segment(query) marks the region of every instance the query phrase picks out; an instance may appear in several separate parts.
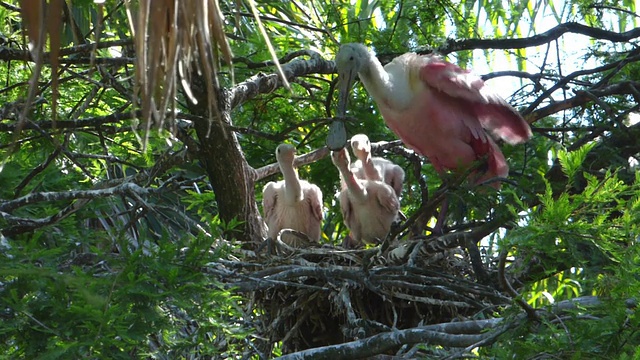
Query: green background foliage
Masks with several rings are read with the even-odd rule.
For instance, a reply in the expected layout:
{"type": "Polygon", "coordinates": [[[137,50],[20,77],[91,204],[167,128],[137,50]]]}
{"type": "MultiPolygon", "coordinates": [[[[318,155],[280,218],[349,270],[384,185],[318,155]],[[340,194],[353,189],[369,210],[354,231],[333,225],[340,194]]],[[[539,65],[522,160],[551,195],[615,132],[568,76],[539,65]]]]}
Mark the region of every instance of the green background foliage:
{"type": "MultiPolygon", "coordinates": [[[[81,122],[122,113],[122,119],[88,127],[53,127],[51,70],[44,66],[35,105],[28,111],[29,126],[20,132],[15,127],[33,70],[34,63],[0,55],[0,159],[0,200],[4,203],[31,193],[105,189],[124,182],[137,182],[150,191],[145,198],[127,191],[108,196],[40,201],[4,211],[0,219],[0,357],[9,359],[134,358],[240,357],[247,353],[259,326],[260,310],[251,307],[251,296],[234,292],[210,268],[235,258],[244,245],[226,235],[242,226],[243,220],[223,221],[204,163],[209,160],[186,150],[186,139],[195,140],[194,130],[184,125],[191,117],[185,94],[177,94],[178,124],[174,129],[151,130],[148,144],[143,145],[144,130],[133,116],[133,45],[129,43],[98,50],[95,56],[106,60],[99,66],[83,60],[84,54],[67,56],[58,90],[57,120],[81,122]],[[23,219],[47,219],[48,224],[38,225],[23,219]]],[[[533,324],[525,321],[490,344],[467,350],[466,355],[484,358],[637,358],[639,320],[633,302],[640,292],[638,243],[640,218],[639,176],[629,159],[639,154],[638,131],[628,117],[639,109],[637,37],[623,42],[591,38],[589,47],[577,49],[568,40],[527,47],[505,43],[484,47],[464,40],[504,40],[533,37],[561,23],[574,22],[618,33],[637,29],[636,2],[548,1],[509,2],[491,1],[365,1],[302,2],[285,0],[256,2],[268,35],[280,58],[299,50],[313,50],[330,61],[343,42],[363,42],[384,62],[407,51],[440,52],[462,67],[486,69],[487,82],[525,114],[587,93],[593,100],[555,110],[548,115],[528,118],[536,129],[533,140],[522,146],[501,145],[511,169],[510,180],[500,191],[473,192],[467,184],[451,190],[450,231],[506,217],[512,219],[482,242],[487,267],[495,269],[501,252],[506,256],[511,276],[518,281],[518,297],[534,308],[544,310],[561,301],[592,295],[602,300],[595,309],[575,308],[568,314],[533,324]],[[630,86],[633,90],[606,92],[615,86],[630,86]],[[504,69],[514,72],[511,76],[496,74],[504,69]],[[544,91],[554,88],[551,100],[544,91]]],[[[301,155],[325,146],[328,119],[335,115],[337,96],[335,74],[313,74],[295,78],[290,87],[260,94],[234,108],[232,119],[244,157],[253,169],[275,162],[275,147],[282,142],[292,143],[301,155]]],[[[222,3],[227,35],[235,56],[233,70],[224,63],[218,79],[228,89],[261,73],[276,72],[248,6],[241,1],[222,3]]],[[[313,180],[324,192],[325,209],[322,243],[338,245],[347,234],[335,195],[339,189],[338,172],[327,157],[299,168],[300,177],[313,180]]],[[[366,90],[358,83],[350,99],[348,133],[367,133],[373,141],[395,141],[366,90]]],[[[384,154],[408,172],[401,204],[404,213],[413,214],[421,205],[419,179],[424,179],[431,195],[444,183],[426,160],[415,173],[407,158],[389,152],[384,154]]],[[[77,31],[67,25],[63,30],[63,49],[94,42],[98,13],[93,1],[81,1],[70,7],[77,31]]],[[[0,4],[0,47],[27,53],[16,0],[0,4]]],[[[107,1],[99,41],[131,40],[125,7],[121,1],[107,1]]],[[[281,178],[277,173],[252,184],[258,204],[265,182],[281,178]]],[[[496,310],[496,317],[513,318],[521,309],[517,306],[496,310]]]]}

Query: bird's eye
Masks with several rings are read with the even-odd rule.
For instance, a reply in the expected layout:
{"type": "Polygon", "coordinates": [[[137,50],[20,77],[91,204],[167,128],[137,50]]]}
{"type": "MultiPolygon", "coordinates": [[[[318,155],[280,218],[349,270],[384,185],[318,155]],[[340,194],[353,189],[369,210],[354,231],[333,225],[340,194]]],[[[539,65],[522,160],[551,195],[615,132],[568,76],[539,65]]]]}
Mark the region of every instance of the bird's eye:
{"type": "Polygon", "coordinates": [[[353,59],[354,61],[354,57],[352,56],[348,59],[352,61],[353,59]]]}

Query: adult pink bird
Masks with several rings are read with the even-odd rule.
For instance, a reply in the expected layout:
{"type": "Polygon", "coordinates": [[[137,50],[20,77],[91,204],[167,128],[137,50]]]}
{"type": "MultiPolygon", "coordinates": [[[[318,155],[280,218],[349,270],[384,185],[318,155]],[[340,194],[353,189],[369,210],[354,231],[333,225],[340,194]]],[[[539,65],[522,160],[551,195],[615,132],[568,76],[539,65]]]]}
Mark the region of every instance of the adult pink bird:
{"type": "Polygon", "coordinates": [[[337,116],[344,116],[350,88],[357,74],[365,87],[377,104],[386,123],[404,143],[418,153],[428,158],[438,173],[442,173],[446,170],[464,170],[477,160],[486,156],[488,161],[488,170],[474,181],[479,182],[496,177],[507,177],[509,169],[503,154],[489,133],[511,144],[518,144],[527,141],[532,135],[530,127],[520,114],[497,93],[485,85],[480,77],[442,59],[438,56],[425,56],[409,53],[399,56],[383,67],[376,57],[362,44],[352,43],[341,46],[335,60],[341,85],[337,116]]]}

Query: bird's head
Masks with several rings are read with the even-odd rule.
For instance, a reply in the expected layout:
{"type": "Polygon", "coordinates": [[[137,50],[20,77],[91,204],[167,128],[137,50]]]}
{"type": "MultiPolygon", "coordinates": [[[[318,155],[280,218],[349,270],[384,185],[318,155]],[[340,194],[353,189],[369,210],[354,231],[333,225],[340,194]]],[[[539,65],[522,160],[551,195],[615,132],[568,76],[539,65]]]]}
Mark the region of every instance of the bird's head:
{"type": "Polygon", "coordinates": [[[357,74],[362,71],[370,55],[369,51],[364,45],[357,43],[349,43],[341,46],[336,56],[335,61],[339,79],[339,94],[337,114],[338,117],[342,117],[346,114],[347,101],[351,86],[355,80],[357,74]]]}
{"type": "Polygon", "coordinates": [[[276,149],[276,158],[278,162],[278,163],[282,163],[293,164],[294,159],[295,157],[296,151],[295,147],[289,144],[280,144],[276,149]]]}
{"type": "Polygon", "coordinates": [[[333,151],[331,153],[331,158],[333,163],[338,169],[343,170],[348,170],[350,163],[350,158],[348,152],[346,148],[342,148],[341,150],[333,151]]]}
{"type": "Polygon", "coordinates": [[[369,138],[364,134],[357,134],[352,137],[350,143],[351,141],[351,147],[354,154],[359,160],[364,161],[371,156],[371,146],[369,138]]]}

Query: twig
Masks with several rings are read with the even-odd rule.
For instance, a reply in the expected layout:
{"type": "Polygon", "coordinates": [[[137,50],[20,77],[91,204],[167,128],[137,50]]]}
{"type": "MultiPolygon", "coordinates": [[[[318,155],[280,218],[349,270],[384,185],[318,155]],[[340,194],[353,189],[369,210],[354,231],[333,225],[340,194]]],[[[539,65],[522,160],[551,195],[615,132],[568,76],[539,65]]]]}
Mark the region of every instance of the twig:
{"type": "Polygon", "coordinates": [[[540,318],[536,312],[536,310],[524,301],[516,291],[506,279],[505,269],[506,259],[508,254],[507,250],[503,249],[499,256],[499,264],[498,271],[500,282],[502,286],[503,290],[510,294],[515,302],[524,309],[528,317],[533,321],[540,321],[540,318]]]}
{"type": "MultiPolygon", "coordinates": [[[[326,146],[321,148],[300,156],[296,156],[294,163],[294,167],[298,167],[312,163],[321,159],[325,157],[329,154],[329,150],[326,146]]],[[[276,173],[279,171],[279,166],[277,162],[259,168],[254,171],[254,176],[253,180],[257,181],[276,173]]]]}

